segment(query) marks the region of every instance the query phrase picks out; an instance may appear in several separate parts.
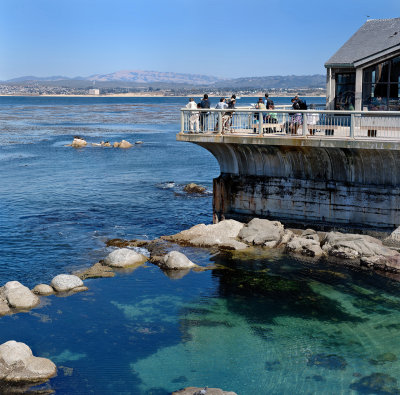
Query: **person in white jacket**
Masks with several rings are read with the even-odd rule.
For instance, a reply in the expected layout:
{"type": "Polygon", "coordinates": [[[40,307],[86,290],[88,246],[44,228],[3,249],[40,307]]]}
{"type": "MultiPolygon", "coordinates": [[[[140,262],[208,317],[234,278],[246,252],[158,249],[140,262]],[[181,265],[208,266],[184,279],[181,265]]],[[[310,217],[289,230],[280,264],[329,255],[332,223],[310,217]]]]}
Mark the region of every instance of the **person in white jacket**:
{"type": "MultiPolygon", "coordinates": [[[[190,133],[194,133],[194,129],[198,134],[200,130],[199,123],[199,111],[191,111],[190,114],[189,121],[189,125],[190,133]]],[[[190,98],[189,101],[186,106],[187,109],[194,110],[198,108],[198,106],[195,102],[193,98],[190,98]]]]}

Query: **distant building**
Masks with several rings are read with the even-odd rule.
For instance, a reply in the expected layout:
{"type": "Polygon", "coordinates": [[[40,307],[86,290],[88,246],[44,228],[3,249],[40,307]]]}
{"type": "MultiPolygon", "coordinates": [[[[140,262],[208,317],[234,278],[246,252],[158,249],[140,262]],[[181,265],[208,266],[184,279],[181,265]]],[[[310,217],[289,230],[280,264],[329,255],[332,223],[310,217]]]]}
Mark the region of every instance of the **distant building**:
{"type": "Polygon", "coordinates": [[[368,20],[325,64],[327,71],[327,109],[336,110],[385,110],[400,111],[400,17],[391,19],[384,19],[368,20]]]}
{"type": "Polygon", "coordinates": [[[100,90],[98,89],[89,89],[89,94],[92,95],[98,95],[100,94],[100,90]]]}

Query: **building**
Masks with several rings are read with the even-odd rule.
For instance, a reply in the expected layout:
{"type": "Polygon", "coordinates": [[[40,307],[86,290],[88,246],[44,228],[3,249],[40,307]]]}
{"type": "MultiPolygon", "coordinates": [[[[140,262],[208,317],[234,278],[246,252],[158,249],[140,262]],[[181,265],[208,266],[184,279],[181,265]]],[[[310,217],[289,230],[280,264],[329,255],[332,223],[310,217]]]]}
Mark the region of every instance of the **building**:
{"type": "Polygon", "coordinates": [[[100,94],[100,90],[98,89],[89,89],[89,94],[92,95],[98,95],[100,94]]]}
{"type": "Polygon", "coordinates": [[[384,19],[368,20],[325,64],[327,71],[327,109],[334,110],[381,110],[400,111],[400,17],[392,19],[384,19]]]}

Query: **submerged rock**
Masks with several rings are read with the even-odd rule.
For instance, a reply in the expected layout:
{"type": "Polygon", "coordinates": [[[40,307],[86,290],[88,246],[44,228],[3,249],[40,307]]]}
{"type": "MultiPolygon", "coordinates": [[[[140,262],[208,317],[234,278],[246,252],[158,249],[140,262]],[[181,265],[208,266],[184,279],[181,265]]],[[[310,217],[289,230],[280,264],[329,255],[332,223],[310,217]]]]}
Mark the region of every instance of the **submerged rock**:
{"type": "Polygon", "coordinates": [[[326,354],[314,354],[309,357],[307,363],[308,366],[315,366],[322,367],[326,368],[330,370],[345,370],[347,365],[346,361],[343,357],[333,354],[328,355],[326,354]]]}
{"type": "Polygon", "coordinates": [[[45,296],[50,295],[54,293],[54,289],[49,285],[45,284],[37,284],[32,290],[32,292],[38,295],[42,295],[45,296]]]}
{"type": "Polygon", "coordinates": [[[143,264],[149,259],[142,254],[140,254],[133,250],[126,248],[122,248],[112,252],[104,259],[104,263],[109,266],[118,268],[122,268],[130,266],[139,265],[143,264]]]}
{"type": "Polygon", "coordinates": [[[191,261],[182,253],[178,251],[172,251],[163,257],[163,262],[159,265],[163,268],[171,270],[175,270],[190,269],[195,267],[198,266],[191,261]]]}
{"type": "Polygon", "coordinates": [[[86,146],[87,144],[87,142],[83,139],[77,136],[75,138],[74,136],[73,142],[71,144],[72,147],[77,148],[81,148],[86,146]]]}
{"type": "Polygon", "coordinates": [[[28,288],[17,281],[10,281],[5,284],[3,288],[4,295],[10,307],[18,309],[26,310],[30,309],[34,307],[40,303],[40,299],[32,292],[28,288]]]}
{"type": "Polygon", "coordinates": [[[102,263],[98,262],[89,268],[83,271],[75,273],[75,275],[79,277],[82,281],[83,280],[90,278],[100,278],[113,277],[116,275],[115,274],[111,267],[102,264],[102,263]]]}
{"type": "Polygon", "coordinates": [[[172,395],[204,395],[202,394],[209,395],[238,395],[234,392],[230,391],[225,391],[221,389],[217,388],[213,388],[203,387],[204,388],[196,387],[189,387],[173,392],[172,395]]]}
{"type": "Polygon", "coordinates": [[[363,377],[359,380],[353,383],[348,387],[351,389],[362,393],[375,394],[399,394],[400,390],[397,386],[397,379],[388,375],[384,373],[372,373],[371,375],[363,377]]]}
{"type": "Polygon", "coordinates": [[[244,249],[248,248],[248,245],[237,240],[236,239],[240,231],[243,227],[243,223],[233,220],[223,220],[216,224],[208,225],[200,224],[174,235],[168,236],[162,236],[162,239],[178,243],[179,244],[200,247],[217,247],[221,249],[236,250],[244,249]]]}
{"type": "Polygon", "coordinates": [[[0,380],[4,382],[20,383],[41,383],[56,375],[57,369],[55,364],[48,359],[33,356],[31,349],[25,344],[12,340],[0,345],[0,380]]]}
{"type": "Polygon", "coordinates": [[[165,269],[163,268],[162,272],[170,279],[173,280],[177,280],[181,279],[185,276],[191,272],[191,269],[179,269],[181,270],[165,269]]]}
{"type": "Polygon", "coordinates": [[[74,275],[62,274],[60,274],[53,278],[51,282],[51,286],[58,292],[66,292],[74,289],[78,287],[82,287],[84,285],[83,284],[82,280],[78,277],[74,275]]]}
{"type": "Polygon", "coordinates": [[[383,364],[390,362],[388,363],[396,362],[398,359],[396,355],[390,352],[386,352],[388,353],[381,354],[376,357],[376,359],[373,359],[369,360],[369,363],[373,365],[385,365],[383,364]]]}
{"type": "Polygon", "coordinates": [[[254,218],[248,224],[243,226],[238,235],[239,239],[240,239],[249,244],[258,245],[263,245],[272,248],[277,246],[280,242],[284,233],[284,226],[280,222],[276,221],[270,221],[266,219],[262,219],[254,218]]]}
{"type": "Polygon", "coordinates": [[[190,183],[184,186],[183,190],[188,193],[193,193],[202,194],[206,192],[206,188],[202,186],[198,185],[194,183],[190,183]]]}

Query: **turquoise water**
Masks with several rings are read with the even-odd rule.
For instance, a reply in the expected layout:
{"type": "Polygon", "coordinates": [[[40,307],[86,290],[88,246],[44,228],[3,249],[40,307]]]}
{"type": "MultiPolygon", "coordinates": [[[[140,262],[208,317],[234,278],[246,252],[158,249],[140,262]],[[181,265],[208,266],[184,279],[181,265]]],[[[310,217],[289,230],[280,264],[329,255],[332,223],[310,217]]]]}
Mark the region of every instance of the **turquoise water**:
{"type": "MultiPolygon", "coordinates": [[[[218,387],[244,394],[399,394],[400,383],[395,382],[400,375],[400,303],[398,283],[372,273],[337,267],[323,262],[316,264],[301,262],[275,251],[251,255],[233,254],[213,255],[203,249],[181,248],[197,264],[206,267],[217,264],[225,268],[190,273],[180,279],[171,279],[155,266],[148,264],[131,272],[120,271],[115,278],[86,280],[90,291],[65,298],[51,296],[42,299],[42,305],[30,312],[1,318],[0,343],[13,339],[27,343],[35,354],[51,358],[59,366],[58,375],[44,386],[61,394],[165,394],[186,386],[218,387]]],[[[56,274],[91,265],[111,251],[103,242],[109,238],[150,238],[173,233],[201,222],[211,223],[211,194],[193,198],[183,193],[182,186],[191,181],[205,185],[211,193],[212,178],[219,175],[218,164],[208,152],[194,145],[175,142],[179,124],[178,109],[187,99],[17,98],[0,98],[0,164],[2,171],[0,190],[0,283],[16,279],[29,286],[48,281],[56,274]],[[65,147],[77,133],[90,141],[143,140],[144,144],[128,150],[89,148],[78,150],[65,147]]]]}

